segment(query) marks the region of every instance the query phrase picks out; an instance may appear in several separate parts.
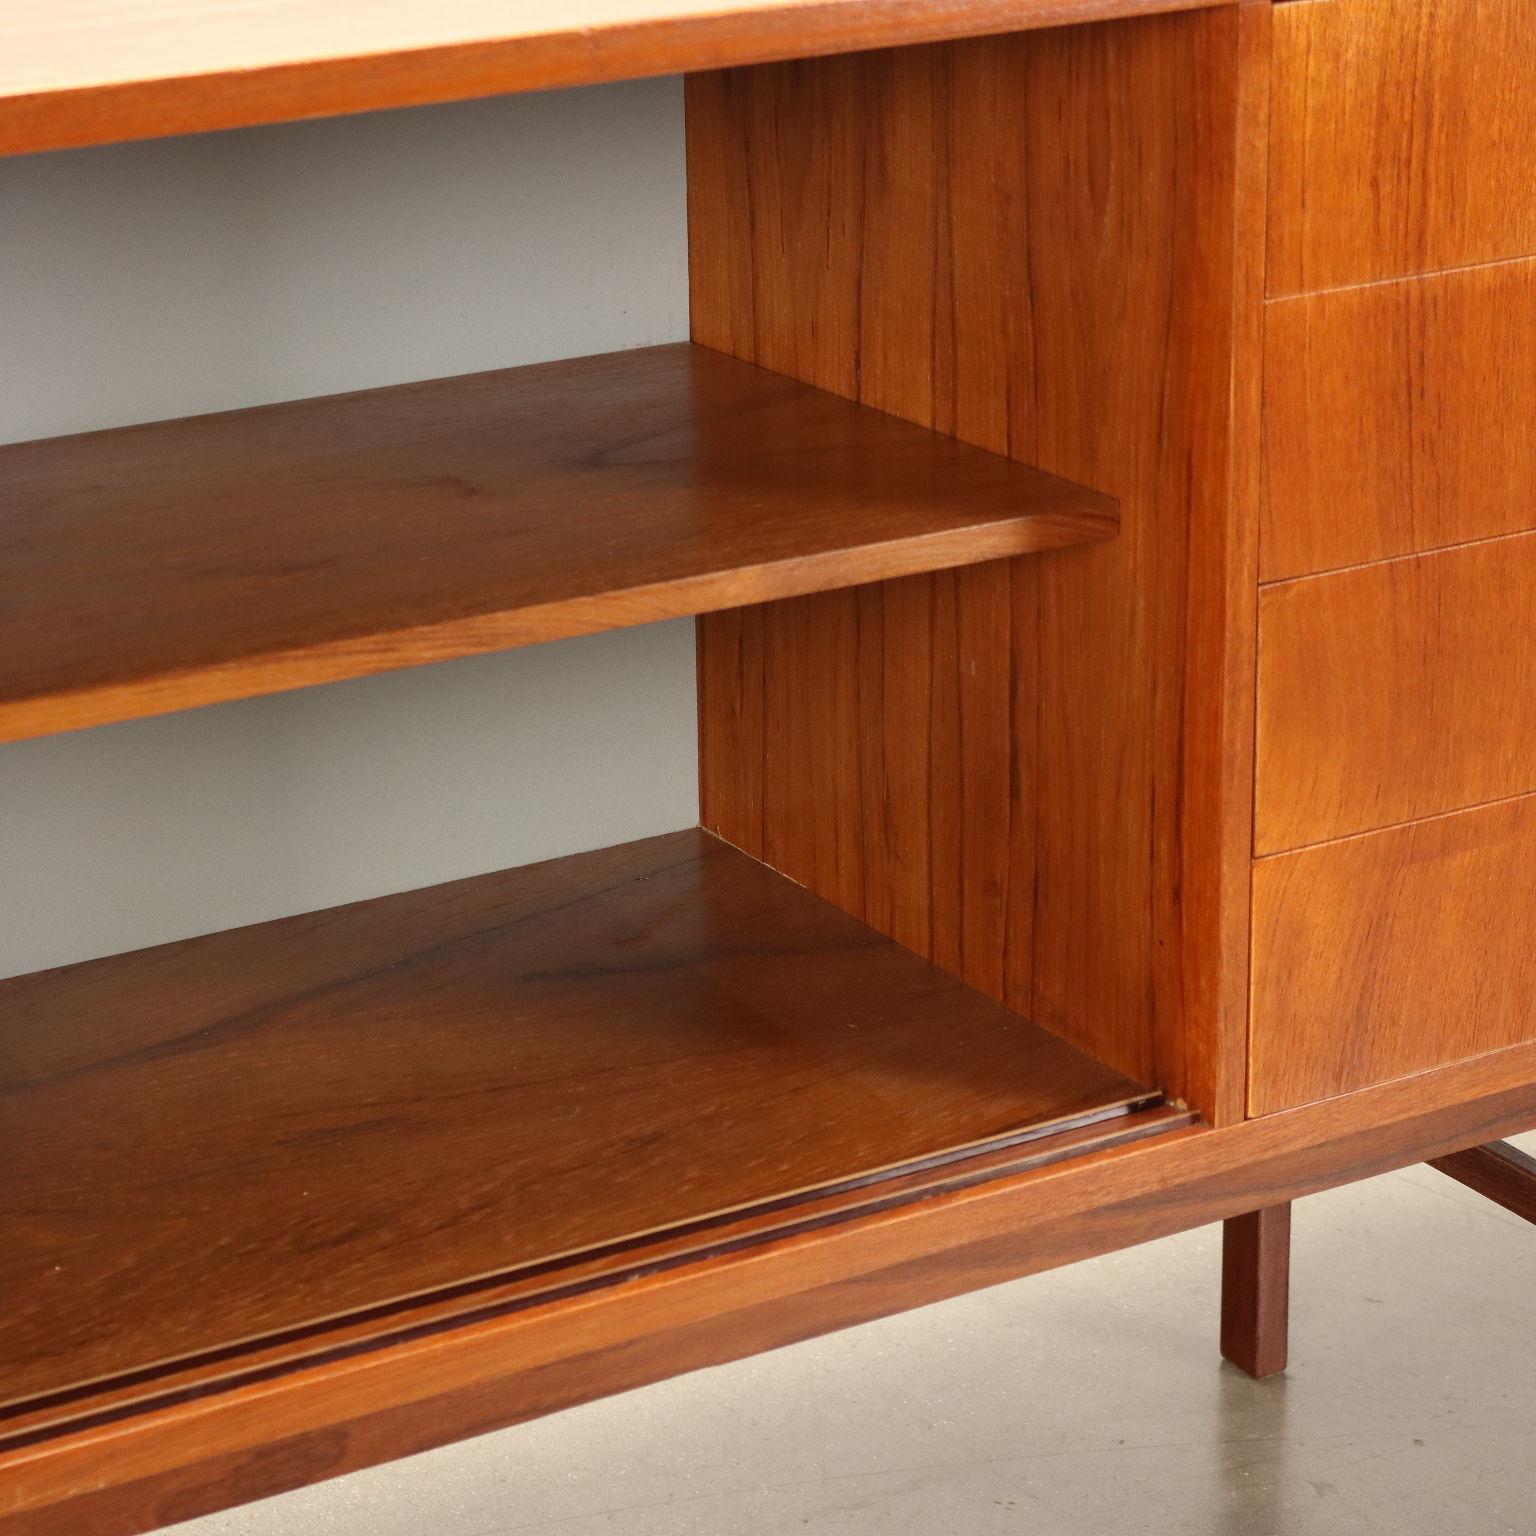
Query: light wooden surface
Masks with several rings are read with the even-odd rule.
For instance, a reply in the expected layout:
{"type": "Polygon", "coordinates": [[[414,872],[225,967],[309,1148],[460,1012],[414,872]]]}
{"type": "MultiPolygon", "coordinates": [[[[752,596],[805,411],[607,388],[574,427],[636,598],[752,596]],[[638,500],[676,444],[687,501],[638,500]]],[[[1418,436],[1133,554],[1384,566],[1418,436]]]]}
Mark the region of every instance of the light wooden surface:
{"type": "Polygon", "coordinates": [[[1536,1121],[1536,1048],[1525,1048],[1301,1111],[1213,1130],[1175,1132],[813,1231],[786,1234],[767,1244],[715,1255],[552,1305],[532,1306],[419,1337],[385,1351],[368,1351],[152,1412],[0,1451],[0,1478],[10,1498],[2,1536],[124,1536],[695,1369],[1227,1217],[1512,1134],[1536,1121]]]}
{"type": "Polygon", "coordinates": [[[1255,956],[1249,1109],[1261,1115],[1536,1039],[1536,797],[1525,798],[1261,860],[1255,868],[1255,956]]]}
{"type": "Polygon", "coordinates": [[[0,983],[0,1296],[0,1404],[23,1401],[615,1244],[1154,1096],[705,833],[696,830],[0,983]]]}
{"type": "Polygon", "coordinates": [[[700,623],[701,775],[705,824],[991,994],[1041,1011],[1049,1026],[1130,1074],[1146,1073],[1214,1118],[1240,1113],[1248,829],[1242,714],[1251,675],[1227,699],[1185,689],[1191,587],[1200,584],[1206,686],[1252,631],[1251,500],[1234,500],[1233,370],[1243,294],[1256,312],[1258,293],[1234,266],[1241,31],[1268,26],[1266,8],[1237,9],[700,77],[688,83],[690,239],[695,337],[705,343],[1105,488],[1124,502],[1123,533],[1111,547],[718,615],[700,623]],[[1202,896],[1199,918],[1179,905],[1184,877],[1202,896]]]}
{"type": "Polygon", "coordinates": [[[0,609],[0,742],[859,581],[1106,537],[1116,528],[1112,500],[707,350],[680,344],[0,448],[0,518],[5,538],[0,609]]]}
{"type": "Polygon", "coordinates": [[[8,0],[0,14],[0,153],[14,153],[709,68],[783,58],[1191,8],[1220,0],[8,0]]]}
{"type": "Polygon", "coordinates": [[[1271,580],[1377,560],[1536,527],[1536,261],[1521,261],[1274,302],[1267,307],[1266,499],[1262,533],[1262,576],[1271,580]]]}
{"type": "Polygon", "coordinates": [[[1256,833],[1257,851],[1267,853],[1472,806],[1536,789],[1536,534],[1524,534],[1267,587],[1260,603],[1256,833]]]}
{"type": "Polygon", "coordinates": [[[1536,117],[1529,106],[1536,89],[1536,33],[1528,0],[1296,0],[1276,5],[1268,290],[1276,296],[1536,254],[1536,117]]]}

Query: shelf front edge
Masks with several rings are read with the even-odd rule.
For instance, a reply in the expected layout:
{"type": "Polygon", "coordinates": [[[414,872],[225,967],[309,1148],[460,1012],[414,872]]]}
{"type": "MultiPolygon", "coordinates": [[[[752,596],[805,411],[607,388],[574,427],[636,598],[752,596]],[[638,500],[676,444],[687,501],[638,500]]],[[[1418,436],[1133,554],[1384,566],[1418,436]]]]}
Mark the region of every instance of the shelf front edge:
{"type": "Polygon", "coordinates": [[[553,23],[508,33],[507,8],[469,0],[395,0],[393,29],[368,36],[365,7],[268,6],[268,19],[186,8],[127,4],[110,27],[73,20],[81,0],[32,0],[31,9],[0,28],[0,155],[31,153],[630,79],[1211,7],[1231,0],[916,0],[760,0],[711,8],[578,3],[553,23]]]}
{"type": "Polygon", "coordinates": [[[1119,529],[1114,498],[711,350],[681,343],[0,447],[0,521],[7,545],[0,585],[0,742],[34,737],[568,637],[1104,540],[1119,529]]]}
{"type": "MultiPolygon", "coordinates": [[[[501,613],[389,631],[158,676],[146,683],[122,683],[0,703],[0,744],[26,740],[425,665],[851,586],[841,553],[762,565],[749,573],[722,572],[501,613]],[[616,598],[624,616],[616,618],[616,598]]],[[[961,530],[867,548],[872,582],[1105,541],[1118,532],[1118,515],[1107,510],[1033,518],[1027,523],[961,530]]]]}

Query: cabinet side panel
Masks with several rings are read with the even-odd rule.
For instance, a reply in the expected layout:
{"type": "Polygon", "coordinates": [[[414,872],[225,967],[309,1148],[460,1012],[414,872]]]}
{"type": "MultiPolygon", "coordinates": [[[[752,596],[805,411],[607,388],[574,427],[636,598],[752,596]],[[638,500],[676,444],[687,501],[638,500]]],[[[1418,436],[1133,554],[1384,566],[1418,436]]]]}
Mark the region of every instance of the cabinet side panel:
{"type": "MultiPolygon", "coordinates": [[[[694,76],[687,87],[692,321],[695,340],[1108,491],[1123,501],[1122,535],[1100,547],[858,589],[700,621],[701,789],[705,825],[1126,1072],[1154,1080],[1217,1119],[1241,1112],[1245,930],[1247,890],[1244,775],[1224,686],[1232,627],[1252,621],[1228,596],[1253,588],[1243,538],[1232,538],[1234,316],[1240,45],[1264,5],[694,76]]],[[[1248,46],[1251,73],[1262,80],[1268,61],[1248,46]]]]}

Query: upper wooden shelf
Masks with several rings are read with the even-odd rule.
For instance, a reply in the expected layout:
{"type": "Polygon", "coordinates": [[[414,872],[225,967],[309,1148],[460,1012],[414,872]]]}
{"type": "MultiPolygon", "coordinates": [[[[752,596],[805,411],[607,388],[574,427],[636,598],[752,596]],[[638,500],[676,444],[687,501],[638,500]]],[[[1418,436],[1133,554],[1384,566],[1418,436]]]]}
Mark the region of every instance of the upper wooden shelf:
{"type": "Polygon", "coordinates": [[[681,344],[0,448],[0,742],[512,646],[1101,539],[1117,528],[1115,502],[1102,495],[702,348],[681,344]]]}
{"type": "Polygon", "coordinates": [[[796,1202],[820,1200],[816,1220],[891,1197],[884,1184],[955,1155],[1110,1122],[1157,1097],[704,832],[692,831],[2,982],[0,989],[0,1406],[0,1440],[18,1431],[16,1406],[84,1387],[179,1367],[217,1376],[306,1356],[422,1319],[482,1311],[535,1266],[544,1290],[655,1265],[647,1237],[695,1252],[741,1236],[750,1212],[760,1233],[793,1221],[796,1202]]]}
{"type": "Polygon", "coordinates": [[[8,0],[0,9],[0,154],[61,148],[839,52],[1199,7],[1221,0],[688,0],[8,0]]]}

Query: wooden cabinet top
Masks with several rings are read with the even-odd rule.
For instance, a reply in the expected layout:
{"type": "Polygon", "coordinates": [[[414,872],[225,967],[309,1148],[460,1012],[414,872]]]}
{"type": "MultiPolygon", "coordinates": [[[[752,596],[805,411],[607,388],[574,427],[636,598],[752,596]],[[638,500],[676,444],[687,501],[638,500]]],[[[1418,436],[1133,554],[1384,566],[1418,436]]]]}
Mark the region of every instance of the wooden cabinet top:
{"type": "Polygon", "coordinates": [[[1010,31],[1148,13],[1202,8],[1220,0],[8,0],[0,17],[0,155],[241,126],[1010,31]]]}

